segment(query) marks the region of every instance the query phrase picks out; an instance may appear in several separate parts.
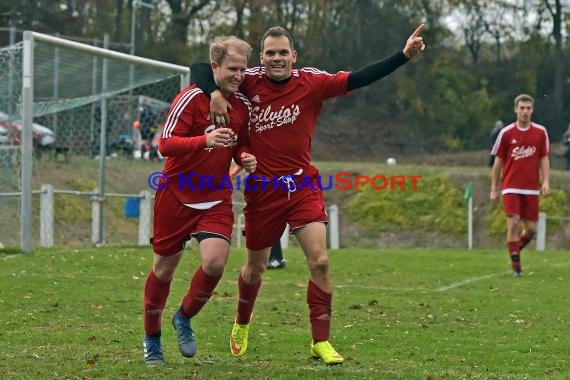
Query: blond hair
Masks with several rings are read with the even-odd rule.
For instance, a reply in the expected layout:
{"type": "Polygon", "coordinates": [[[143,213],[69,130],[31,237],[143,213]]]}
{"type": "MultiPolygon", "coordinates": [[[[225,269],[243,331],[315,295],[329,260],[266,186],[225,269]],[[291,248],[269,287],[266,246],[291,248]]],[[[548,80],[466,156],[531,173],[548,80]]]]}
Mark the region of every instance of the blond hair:
{"type": "Polygon", "coordinates": [[[215,63],[221,64],[222,62],[228,54],[229,49],[232,48],[236,50],[238,54],[245,55],[249,61],[252,51],[251,46],[245,41],[237,37],[233,36],[217,36],[214,40],[210,45],[210,61],[217,62],[215,63]]]}

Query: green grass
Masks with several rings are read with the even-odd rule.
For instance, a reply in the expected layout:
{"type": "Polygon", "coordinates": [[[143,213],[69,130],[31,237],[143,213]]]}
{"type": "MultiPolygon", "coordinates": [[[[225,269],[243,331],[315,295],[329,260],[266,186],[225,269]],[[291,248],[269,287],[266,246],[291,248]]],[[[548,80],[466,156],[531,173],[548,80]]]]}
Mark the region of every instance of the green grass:
{"type": "Polygon", "coordinates": [[[34,378],[101,378],[294,379],[343,378],[348,379],[570,379],[570,297],[568,252],[523,252],[524,278],[511,278],[507,253],[501,250],[339,250],[330,252],[331,269],[335,290],[333,305],[333,344],[348,361],[342,366],[329,367],[309,357],[309,328],[305,296],[307,270],[299,248],[288,249],[285,253],[289,265],[282,271],[267,271],[255,311],[248,352],[243,359],[234,359],[229,352],[228,335],[231,329],[236,302],[236,277],[245,255],[242,250],[233,250],[225,273],[211,301],[192,322],[198,337],[198,355],[191,359],[184,358],[177,352],[175,334],[168,320],[178,306],[198,262],[196,247],[187,251],[177,273],[164,316],[163,344],[168,365],[162,368],[146,368],[142,359],[142,290],[152,257],[150,248],[109,247],[97,249],[39,250],[32,256],[9,254],[0,256],[0,371],[3,379],[34,378]]]}

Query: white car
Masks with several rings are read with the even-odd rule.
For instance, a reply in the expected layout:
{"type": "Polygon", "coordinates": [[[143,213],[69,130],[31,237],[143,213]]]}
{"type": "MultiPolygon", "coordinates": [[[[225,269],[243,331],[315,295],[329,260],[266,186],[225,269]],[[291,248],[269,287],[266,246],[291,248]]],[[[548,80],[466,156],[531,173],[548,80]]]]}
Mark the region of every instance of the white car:
{"type": "MultiPolygon", "coordinates": [[[[23,120],[9,121],[9,116],[5,113],[0,111],[0,144],[12,144],[19,145],[21,138],[21,132],[23,124],[23,120]],[[3,141],[5,137],[6,142],[3,141]]],[[[47,147],[55,144],[56,138],[55,133],[49,128],[40,124],[33,123],[33,140],[34,146],[47,147]]]]}
{"type": "Polygon", "coordinates": [[[4,126],[0,125],[0,145],[5,145],[10,144],[10,140],[8,131],[4,126]]]}
{"type": "Polygon", "coordinates": [[[8,127],[7,128],[8,122],[8,115],[0,111],[0,145],[6,145],[10,144],[10,139],[8,127]]]}

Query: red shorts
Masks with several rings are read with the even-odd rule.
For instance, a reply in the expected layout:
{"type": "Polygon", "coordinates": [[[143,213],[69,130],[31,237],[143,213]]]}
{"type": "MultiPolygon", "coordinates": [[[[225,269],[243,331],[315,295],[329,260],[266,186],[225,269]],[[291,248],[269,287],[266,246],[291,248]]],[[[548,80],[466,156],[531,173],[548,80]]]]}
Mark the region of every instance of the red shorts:
{"type": "Polygon", "coordinates": [[[328,222],[328,216],[325,209],[322,191],[317,181],[318,177],[318,170],[312,166],[306,172],[295,178],[296,190],[291,192],[287,191],[285,186],[270,184],[263,189],[259,181],[248,180],[248,186],[245,190],[246,205],[244,209],[246,237],[246,248],[254,250],[260,250],[270,247],[279,240],[283,233],[287,223],[292,231],[314,222],[328,222]],[[258,187],[253,191],[251,187],[258,187]]]}
{"type": "Polygon", "coordinates": [[[202,210],[193,209],[180,203],[168,189],[157,191],[154,207],[154,217],[153,248],[155,253],[161,256],[166,257],[175,255],[181,252],[184,248],[185,243],[194,235],[201,232],[209,233],[217,235],[221,238],[231,242],[234,218],[231,201],[225,201],[216,205],[210,209],[202,210]]]}
{"type": "Polygon", "coordinates": [[[506,215],[509,216],[518,215],[521,219],[534,222],[538,221],[539,215],[539,199],[538,195],[530,195],[509,193],[503,195],[503,207],[506,215]]]}

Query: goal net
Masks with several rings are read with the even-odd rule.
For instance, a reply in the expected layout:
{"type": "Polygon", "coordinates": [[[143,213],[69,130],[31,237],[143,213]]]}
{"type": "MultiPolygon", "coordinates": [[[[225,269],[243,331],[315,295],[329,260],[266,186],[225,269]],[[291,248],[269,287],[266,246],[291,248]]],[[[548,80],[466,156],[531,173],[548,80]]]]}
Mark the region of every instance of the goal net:
{"type": "MultiPolygon", "coordinates": [[[[37,223],[39,207],[32,207],[32,196],[45,183],[52,183],[56,189],[61,187],[65,169],[64,163],[80,165],[87,177],[66,180],[83,182],[84,193],[97,192],[97,196],[105,196],[105,178],[120,178],[121,173],[113,173],[113,166],[105,163],[106,159],[137,159],[143,156],[140,150],[146,146],[141,139],[142,127],[150,139],[158,131],[173,98],[189,82],[189,68],[129,55],[64,39],[33,32],[25,32],[23,42],[0,49],[0,77],[4,90],[0,94],[0,166],[2,177],[0,184],[0,200],[3,210],[18,217],[11,220],[12,228],[1,228],[0,241],[5,245],[19,245],[27,252],[38,239],[37,223]],[[60,162],[61,171],[55,170],[42,162],[60,162]],[[20,152],[14,157],[13,151],[20,152]],[[14,231],[14,225],[20,228],[14,231]]],[[[91,223],[87,221],[77,227],[80,234],[82,229],[91,230],[91,223]]],[[[90,208],[90,196],[85,196],[81,207],[90,208]]],[[[107,225],[107,230],[112,231],[113,225],[107,225]]]]}

